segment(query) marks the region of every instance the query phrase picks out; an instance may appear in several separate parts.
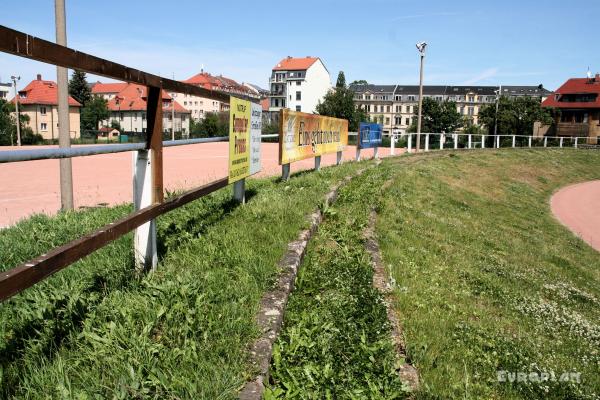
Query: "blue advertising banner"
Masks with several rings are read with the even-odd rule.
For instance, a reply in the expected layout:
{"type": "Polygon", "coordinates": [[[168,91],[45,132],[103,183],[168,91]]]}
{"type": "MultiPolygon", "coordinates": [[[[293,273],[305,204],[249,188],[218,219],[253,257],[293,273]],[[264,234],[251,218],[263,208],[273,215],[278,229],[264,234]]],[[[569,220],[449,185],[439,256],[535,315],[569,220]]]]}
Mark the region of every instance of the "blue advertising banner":
{"type": "Polygon", "coordinates": [[[359,128],[359,135],[358,146],[362,149],[367,148],[371,148],[380,147],[382,143],[382,125],[375,123],[371,123],[361,122],[359,128]]]}

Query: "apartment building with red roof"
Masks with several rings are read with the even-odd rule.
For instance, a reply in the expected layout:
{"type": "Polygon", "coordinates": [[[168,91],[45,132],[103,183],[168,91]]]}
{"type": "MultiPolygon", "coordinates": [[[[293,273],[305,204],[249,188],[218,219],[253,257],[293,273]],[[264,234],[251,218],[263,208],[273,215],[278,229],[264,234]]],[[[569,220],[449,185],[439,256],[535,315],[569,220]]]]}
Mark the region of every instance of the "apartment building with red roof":
{"type": "MultiPolygon", "coordinates": [[[[118,122],[124,132],[132,133],[133,134],[146,132],[147,126],[146,111],[147,107],[147,90],[146,86],[130,83],[104,83],[98,82],[91,87],[92,95],[100,96],[107,100],[107,106],[110,112],[109,119],[100,123],[105,126],[110,126],[113,121],[118,122]]],[[[173,126],[176,132],[180,132],[184,136],[189,133],[190,111],[185,108],[163,89],[162,93],[163,109],[163,131],[170,132],[173,126]]]]}
{"type": "MultiPolygon", "coordinates": [[[[59,134],[58,127],[58,89],[57,84],[53,81],[43,80],[41,74],[38,74],[35,80],[31,81],[26,87],[18,91],[19,112],[29,116],[28,126],[32,129],[34,133],[39,134],[45,139],[49,140],[58,139],[59,134]]],[[[80,112],[81,104],[70,96],[68,97],[69,108],[69,128],[70,136],[74,139],[80,137],[80,112]]],[[[12,102],[16,101],[13,97],[12,102]]]]}
{"type": "Polygon", "coordinates": [[[331,81],[329,73],[321,59],[317,57],[308,57],[296,58],[288,56],[276,64],[273,68],[269,83],[270,83],[269,108],[273,118],[276,119],[275,115],[283,108],[310,113],[314,113],[318,103],[331,88],[331,81]]]}
{"type": "MultiPolygon", "coordinates": [[[[220,75],[216,76],[206,72],[202,68],[201,72],[183,81],[183,82],[202,87],[206,89],[224,92],[234,95],[242,95],[252,97],[259,98],[257,91],[251,89],[244,84],[240,84],[233,79],[220,75]]],[[[206,113],[214,113],[229,110],[229,104],[227,103],[189,94],[176,94],[181,97],[181,102],[185,108],[191,111],[191,117],[197,120],[203,119],[206,113]]]]}
{"type": "MultiPolygon", "coordinates": [[[[570,78],[552,94],[542,102],[542,106],[559,110],[560,112],[555,113],[555,124],[550,129],[547,134],[559,136],[569,136],[592,137],[597,138],[600,134],[600,74],[596,74],[594,77],[590,76],[586,78],[570,78]]],[[[596,142],[598,139],[593,139],[589,142],[596,142]]]]}

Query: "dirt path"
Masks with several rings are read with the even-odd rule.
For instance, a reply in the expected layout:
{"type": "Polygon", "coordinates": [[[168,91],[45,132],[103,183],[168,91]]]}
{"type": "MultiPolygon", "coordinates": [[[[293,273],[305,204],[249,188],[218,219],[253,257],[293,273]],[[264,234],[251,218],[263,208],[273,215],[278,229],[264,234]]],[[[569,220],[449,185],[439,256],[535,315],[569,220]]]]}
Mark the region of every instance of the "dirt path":
{"type": "MultiPolygon", "coordinates": [[[[55,214],[60,207],[58,160],[41,160],[36,161],[0,164],[0,228],[11,225],[35,213],[55,214]]],[[[113,205],[132,201],[132,152],[73,158],[74,199],[76,208],[104,204],[113,205]]],[[[171,147],[164,150],[164,169],[165,188],[171,190],[191,188],[226,176],[228,167],[228,143],[223,142],[171,147]]],[[[281,173],[281,168],[278,164],[278,143],[262,143],[263,170],[257,176],[273,176],[281,173]]],[[[292,164],[292,172],[314,167],[314,161],[310,159],[292,164]]],[[[344,160],[352,160],[355,156],[355,146],[349,146],[344,153],[344,160]]],[[[335,154],[323,156],[322,166],[333,165],[336,160],[335,154]]],[[[381,148],[379,154],[383,157],[389,154],[389,148],[381,148]]],[[[364,157],[372,158],[373,150],[364,150],[364,157]]],[[[25,146],[24,149],[40,148],[36,146],[25,146]]],[[[0,151],[14,148],[6,147],[0,151]]],[[[397,155],[402,150],[397,149],[397,155]]]]}
{"type": "Polygon", "coordinates": [[[572,185],[563,188],[553,195],[550,201],[552,212],[558,220],[595,249],[600,252],[600,180],[586,182],[572,185]]]}

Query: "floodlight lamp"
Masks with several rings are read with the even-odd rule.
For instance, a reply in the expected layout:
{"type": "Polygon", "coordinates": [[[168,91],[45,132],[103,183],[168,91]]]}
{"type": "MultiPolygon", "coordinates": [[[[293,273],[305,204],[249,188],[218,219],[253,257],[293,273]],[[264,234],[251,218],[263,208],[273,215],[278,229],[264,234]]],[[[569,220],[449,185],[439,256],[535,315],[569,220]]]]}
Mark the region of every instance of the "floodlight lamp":
{"type": "Polygon", "coordinates": [[[420,53],[424,53],[425,49],[427,45],[427,43],[425,42],[420,42],[416,44],[416,47],[420,53]]]}

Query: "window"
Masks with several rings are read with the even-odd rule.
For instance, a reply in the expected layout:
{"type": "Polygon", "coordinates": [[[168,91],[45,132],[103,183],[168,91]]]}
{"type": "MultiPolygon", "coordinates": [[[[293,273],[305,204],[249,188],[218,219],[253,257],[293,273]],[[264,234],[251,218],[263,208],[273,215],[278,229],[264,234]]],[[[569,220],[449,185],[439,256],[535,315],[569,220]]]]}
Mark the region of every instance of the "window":
{"type": "Polygon", "coordinates": [[[403,107],[399,106],[396,106],[395,109],[397,113],[400,112],[401,112],[401,108],[403,107]]]}
{"type": "Polygon", "coordinates": [[[300,86],[301,85],[301,81],[296,81],[296,86],[300,86]]]}
{"type": "Polygon", "coordinates": [[[46,107],[40,107],[40,114],[42,115],[46,115],[47,112],[46,107]]]}
{"type": "Polygon", "coordinates": [[[299,105],[296,106],[296,111],[300,112],[301,110],[301,106],[299,105]]]}
{"type": "Polygon", "coordinates": [[[395,117],[395,125],[401,125],[401,121],[402,121],[401,117],[395,117]]]}
{"type": "Polygon", "coordinates": [[[121,121],[124,119],[124,114],[122,113],[120,113],[119,118],[121,121]]]}
{"type": "Polygon", "coordinates": [[[187,106],[187,101],[184,101],[184,106],[187,106]]]}
{"type": "Polygon", "coordinates": [[[386,108],[387,111],[385,111],[389,113],[390,111],[390,106],[388,105],[386,108]]]}
{"type": "Polygon", "coordinates": [[[405,125],[410,125],[410,119],[409,118],[405,118],[405,125]]]}
{"type": "Polygon", "coordinates": [[[43,131],[47,131],[47,123],[41,123],[40,126],[41,130],[43,131]]]}
{"type": "Polygon", "coordinates": [[[468,106],[468,114],[469,116],[473,116],[474,114],[474,107],[470,106],[469,108],[468,106]]]}
{"type": "Polygon", "coordinates": [[[136,121],[137,121],[137,113],[134,113],[133,116],[133,120],[136,121]]]}
{"type": "Polygon", "coordinates": [[[146,114],[144,113],[142,113],[142,120],[145,120],[146,118],[146,114]]]}
{"type": "Polygon", "coordinates": [[[395,95],[395,100],[397,101],[401,101],[402,100],[402,96],[397,95],[396,97],[395,95]]]}
{"type": "Polygon", "coordinates": [[[415,98],[417,98],[413,95],[409,95],[411,96],[408,96],[408,101],[416,101],[415,98]]]}
{"type": "Polygon", "coordinates": [[[387,117],[385,119],[385,124],[388,125],[390,124],[390,119],[391,118],[387,117]]]}
{"type": "Polygon", "coordinates": [[[299,101],[301,100],[301,93],[300,91],[296,91],[296,100],[299,101]]]}
{"type": "Polygon", "coordinates": [[[465,107],[463,106],[461,107],[460,108],[459,114],[460,113],[462,115],[464,115],[464,109],[465,107]]]}

